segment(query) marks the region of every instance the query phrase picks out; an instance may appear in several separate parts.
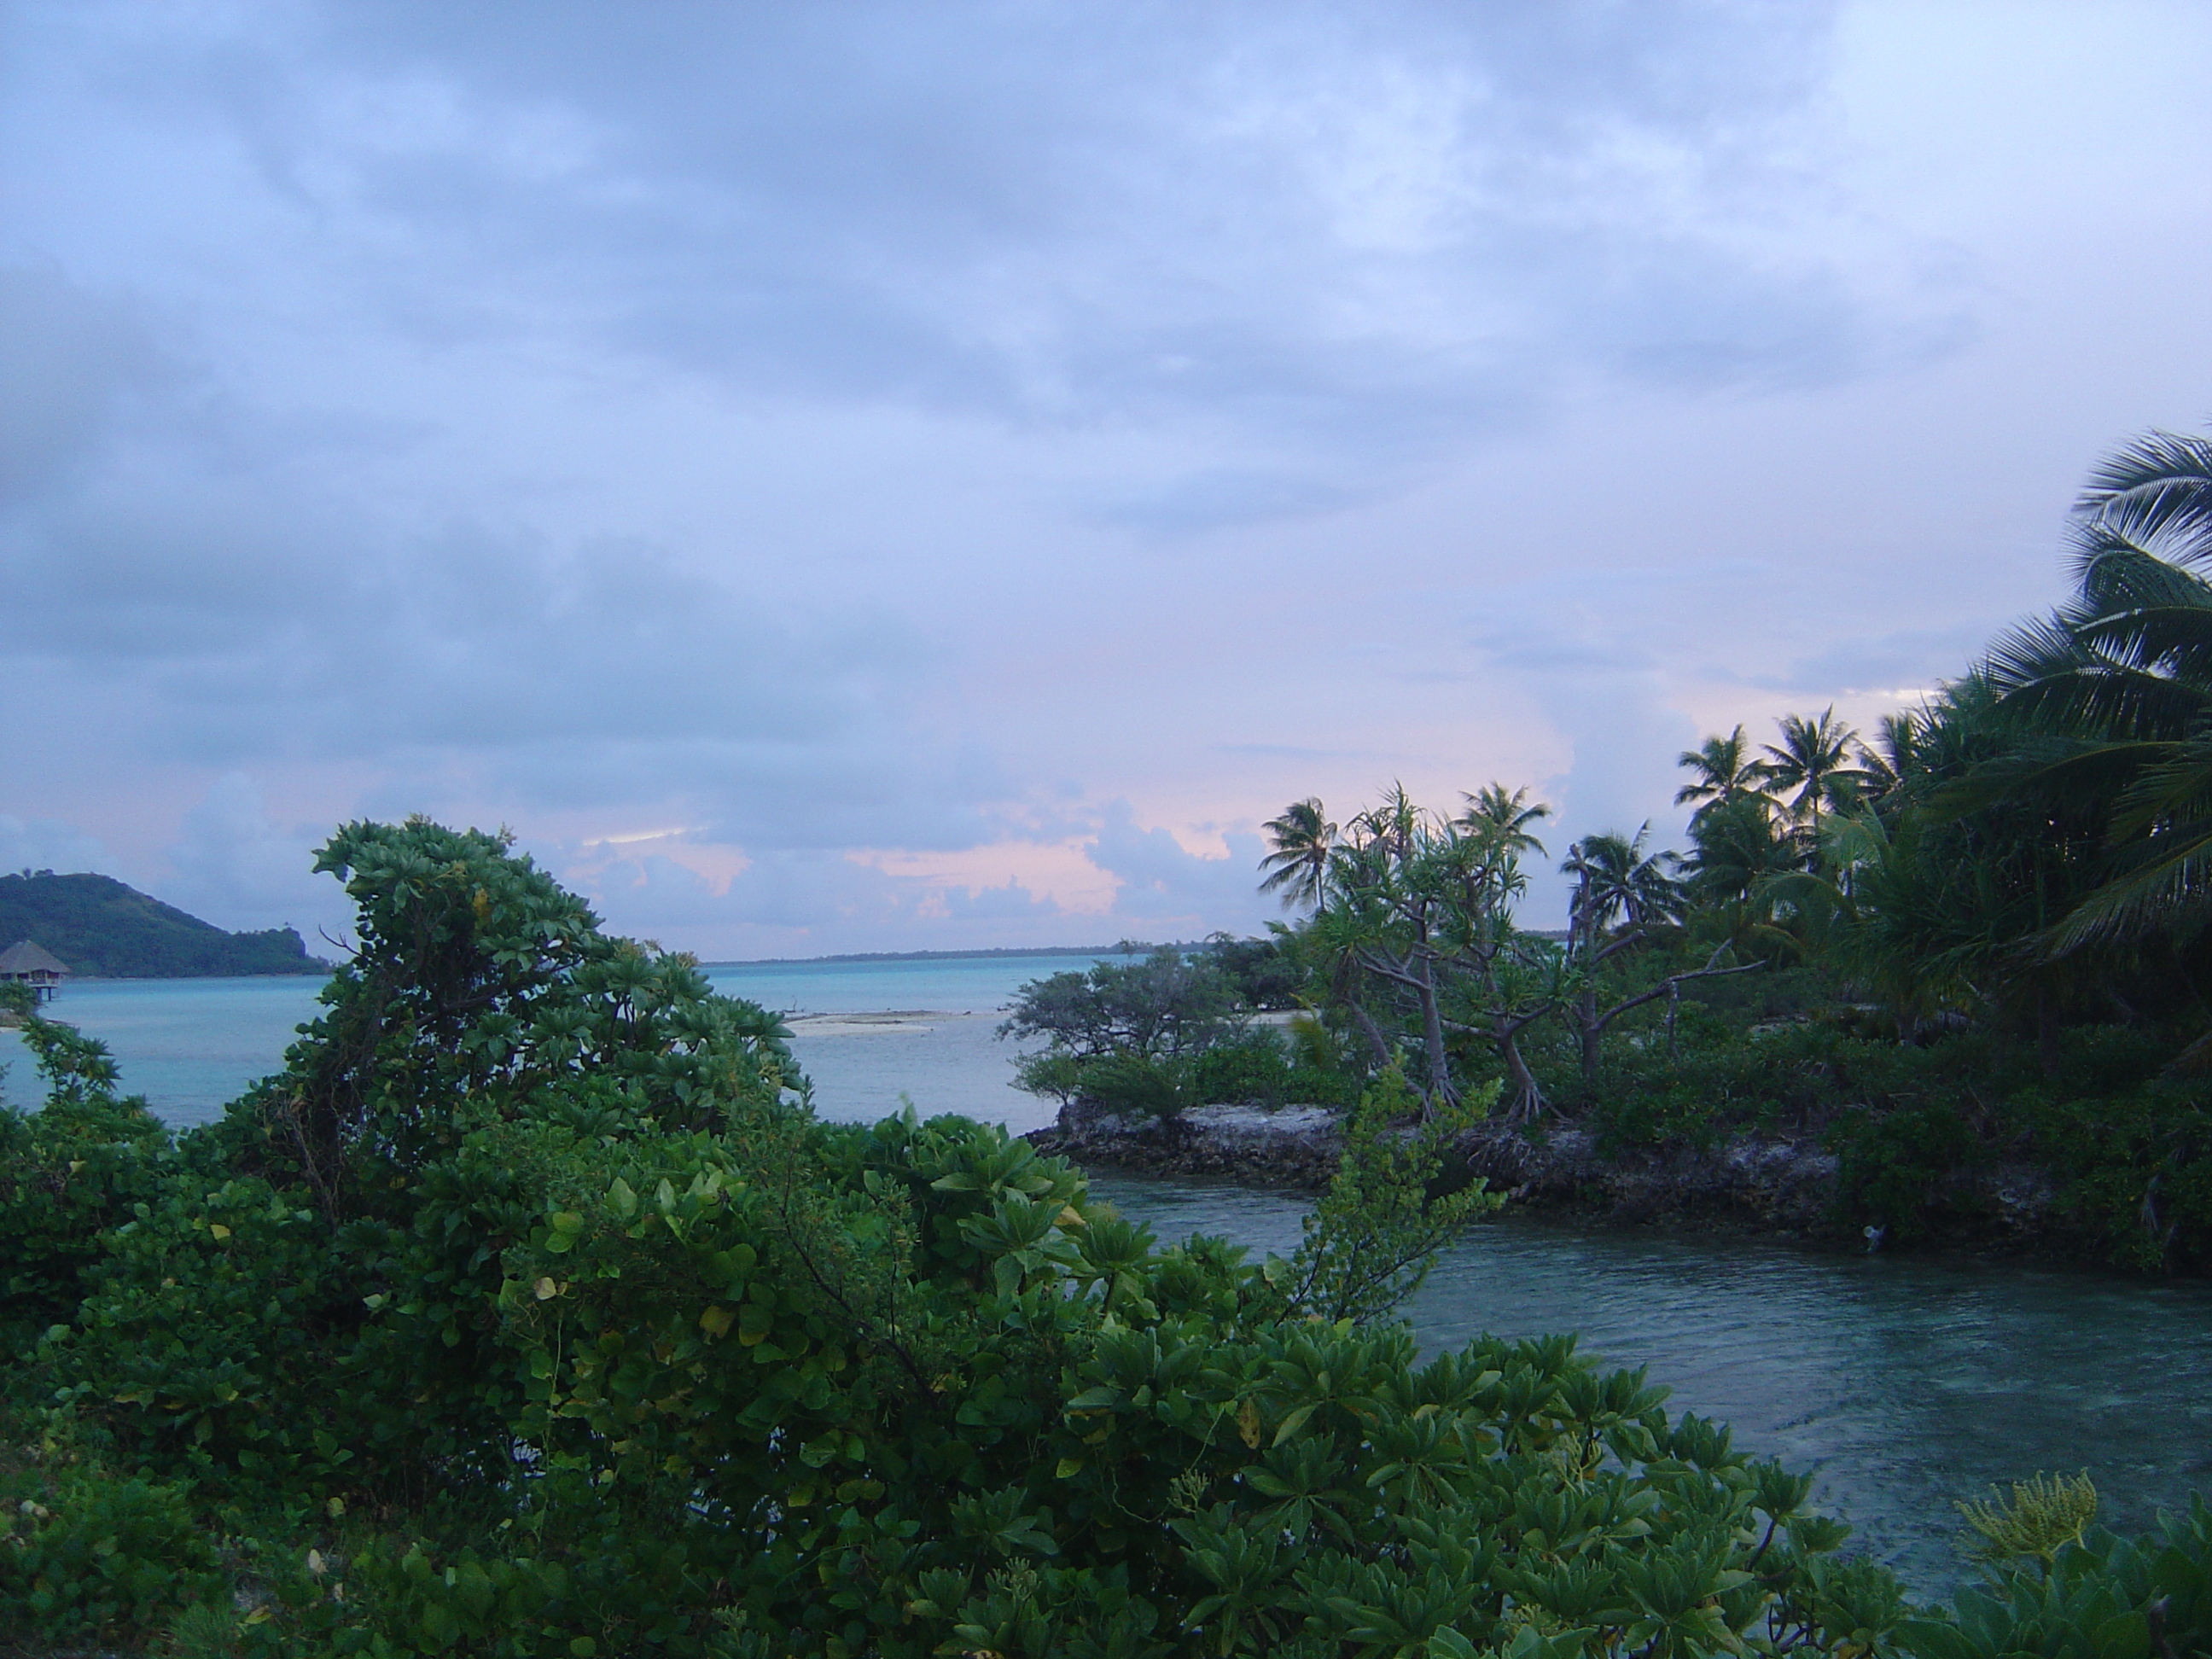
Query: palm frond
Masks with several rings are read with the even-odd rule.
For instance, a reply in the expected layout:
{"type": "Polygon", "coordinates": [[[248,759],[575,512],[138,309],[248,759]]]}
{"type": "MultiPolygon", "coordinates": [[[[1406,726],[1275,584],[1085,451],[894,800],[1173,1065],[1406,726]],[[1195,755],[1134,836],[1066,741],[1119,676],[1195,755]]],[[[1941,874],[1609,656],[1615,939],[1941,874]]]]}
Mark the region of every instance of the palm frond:
{"type": "Polygon", "coordinates": [[[1978,672],[1996,695],[1997,707],[2010,720],[2023,728],[2045,732],[2110,738],[2179,738],[2208,707],[2207,688],[2118,660],[2081,635],[2077,620],[2063,615],[2018,623],[1992,643],[1978,672]]]}
{"type": "Polygon", "coordinates": [[[2007,800],[2034,799],[2081,803],[2096,798],[2116,798],[2146,769],[2172,759],[2176,745],[2169,741],[2099,742],[2072,738],[2048,738],[2027,741],[2007,754],[1978,766],[1964,776],[1947,782],[1929,796],[1926,804],[1934,822],[1948,822],[2007,800]]]}
{"type": "Polygon", "coordinates": [[[2167,556],[2192,565],[2212,558],[2212,438],[2155,429],[2147,432],[2106,457],[2092,471],[2076,507],[2081,513],[2106,520],[2129,515],[2146,535],[2179,544],[2167,556]]]}
{"type": "Polygon", "coordinates": [[[2212,672],[2212,595],[2202,605],[2141,606],[2117,610],[2070,623],[2074,636],[2106,661],[2203,685],[2212,672]]]}
{"type": "Polygon", "coordinates": [[[2115,838],[2166,833],[2172,824],[2197,821],[2212,822],[2212,735],[2200,733],[2187,743],[2169,746],[2165,756],[2141,768],[2118,799],[2109,827],[2115,838]]]}
{"type": "Polygon", "coordinates": [[[2172,546],[2138,508],[2121,508],[2111,515],[2076,521],[2069,532],[2074,546],[2072,573],[2081,602],[2093,607],[2181,601],[2189,592],[2203,591],[2203,580],[2172,557],[2172,546]]]}
{"type": "Polygon", "coordinates": [[[2081,902],[2051,933],[2048,956],[2059,957],[2093,944],[2130,942],[2160,933],[2186,938],[2212,921],[2212,819],[2172,827],[2134,867],[2100,885],[2081,902]]]}

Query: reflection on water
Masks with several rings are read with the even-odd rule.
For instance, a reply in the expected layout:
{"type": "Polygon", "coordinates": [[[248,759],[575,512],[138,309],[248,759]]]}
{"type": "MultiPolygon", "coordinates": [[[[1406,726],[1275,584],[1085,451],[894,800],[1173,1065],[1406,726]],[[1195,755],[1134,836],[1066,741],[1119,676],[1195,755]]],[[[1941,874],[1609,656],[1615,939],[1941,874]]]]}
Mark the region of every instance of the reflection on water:
{"type": "MultiPolygon", "coordinates": [[[[1776,1244],[1595,1231],[1516,1218],[1477,1225],[1443,1255],[1408,1313],[1425,1348],[1454,1347],[1486,1331],[1512,1338],[1578,1331],[1585,1352],[1623,1365],[1642,1365],[1674,1392],[1668,1407],[1729,1422],[1739,1446],[1817,1474],[1819,1501],[1855,1523],[1857,1543],[1927,1592],[1947,1589],[1962,1574],[1954,1500],[2039,1471],[2088,1470],[2103,1496],[2102,1519],[2136,1529],[2197,1489],[2212,1492],[2212,1287],[1895,1255],[1822,1255],[1776,1244]]],[[[1281,1253],[1296,1246],[1303,1204],[1293,1196],[1102,1175],[1092,1188],[1169,1241],[1203,1230],[1281,1253]]]]}
{"type": "MultiPolygon", "coordinates": [[[[2103,1493],[2106,1519],[2131,1528],[2212,1481],[2212,1288],[1887,1255],[1826,1256],[1759,1243],[1584,1231],[1520,1218],[1479,1225],[1444,1255],[1409,1314],[1425,1346],[1455,1346],[1485,1330],[1511,1337],[1577,1330],[1586,1350],[1621,1364],[1642,1364],[1674,1392],[1669,1406],[1730,1422],[1741,1445],[1818,1474],[1821,1499],[1856,1523],[1861,1543],[1931,1593],[1959,1577],[1953,1500],[2039,1470],[2088,1469],[2103,1493]]],[[[794,1045],[824,1117],[863,1121],[896,1109],[902,1092],[927,1115],[955,1111],[1025,1130],[1049,1120],[1049,1107],[1010,1087],[1010,1048],[993,1036],[1000,1009],[1021,981],[1084,963],[1047,957],[713,969],[717,987],[785,1010],[933,1009],[951,1016],[911,1029],[802,1036],[794,1045]]],[[[295,1026],[314,1013],[317,979],[84,981],[67,988],[53,1012],[111,1044],[131,1088],[178,1127],[209,1120],[251,1079],[276,1068],[295,1026]]],[[[1292,1195],[1101,1175],[1093,1188],[1171,1242],[1201,1230],[1278,1253],[1295,1249],[1305,1203],[1292,1195]]],[[[0,1033],[0,1059],[15,1059],[6,1096],[19,1105],[36,1101],[35,1079],[13,1033],[0,1033]]]]}

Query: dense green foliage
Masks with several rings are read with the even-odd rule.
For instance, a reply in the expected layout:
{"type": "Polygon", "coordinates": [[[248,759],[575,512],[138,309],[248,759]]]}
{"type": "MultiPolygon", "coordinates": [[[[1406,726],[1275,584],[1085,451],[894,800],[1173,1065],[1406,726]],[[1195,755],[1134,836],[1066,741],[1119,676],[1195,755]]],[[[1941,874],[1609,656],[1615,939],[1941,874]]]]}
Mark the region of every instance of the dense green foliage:
{"type": "Polygon", "coordinates": [[[1021,1056],[1015,1070],[1019,1086],[1067,1102],[1079,1097],[1105,1109],[1142,1116],[1171,1117],[1190,1105],[1215,1102],[1258,1102],[1277,1106],[1291,1097],[1350,1103],[1358,1086],[1340,1073],[1299,1065],[1273,1030],[1245,1023],[1270,986],[1295,984],[1291,966],[1269,942],[1225,940],[1195,954],[1161,946],[1137,962],[1101,963],[1085,970],[1058,973],[1021,987],[999,1036],[1045,1043],[1021,1056]]]}
{"type": "Polygon", "coordinates": [[[79,975],[113,977],[174,977],[323,973],[329,964],[309,956],[298,933],[289,928],[232,934],[106,876],[26,872],[0,875],[0,948],[26,939],[38,942],[79,975]]]}
{"type": "Polygon", "coordinates": [[[1088,1196],[1077,1171],[961,1119],[831,1126],[811,1115],[771,1016],[711,994],[690,963],[600,935],[586,908],[493,838],[416,824],[349,826],[323,855],[359,904],[361,943],[283,1068],[212,1126],[170,1142],[114,1085],[99,1047],[35,1018],[26,1026],[51,1086],[42,1110],[0,1116],[6,1361],[0,1425],[0,1627],[30,1652],[101,1646],[206,1655],[1009,1655],[1606,1656],[1835,1651],[1998,1655],[2033,1627],[2041,1652],[2150,1652],[2146,1631],[2190,1653],[2212,1642],[2203,1516],[2144,1547],[2093,1536],[2045,1561],[1997,1565],[1989,1608],[1911,1609],[1881,1570],[1833,1554],[1845,1529],[1805,1510],[1808,1480],[1733,1452],[1724,1429],[1667,1412],[1639,1374],[1596,1370],[1565,1340],[1477,1344],[1421,1363],[1390,1314],[1439,1235],[1486,1203],[1439,1179],[1454,1116],[1410,1139],[1388,1131],[1412,1097],[1370,1099],[1339,1182],[1293,1258],[1255,1264],[1204,1237],[1168,1249],[1088,1196]]]}
{"type": "Polygon", "coordinates": [[[2152,433],[2100,467],[2075,514],[2076,595],[2048,620],[2018,628],[1918,708],[1888,717],[1870,743],[1829,712],[1784,717],[1764,747],[1737,728],[1682,755],[1690,853],[1651,853],[1646,831],[1586,836],[1566,852],[1572,899],[1564,935],[1528,932],[1516,915],[1545,808],[1496,783],[1467,796],[1458,813],[1423,809],[1399,788],[1339,826],[1310,798],[1272,822],[1264,885],[1304,914],[1277,941],[1355,1085],[1403,1054],[1431,1110],[1486,1079],[1502,1083],[1504,1119],[1531,1127],[1580,1120],[1609,1152],[1705,1146],[1752,1130],[1820,1141],[1842,1159],[1835,1226],[1881,1237],[1998,1237],[2014,1225],[1984,1176],[2010,1168],[2056,1190],[2032,1222],[2045,1237],[2131,1267],[2203,1270],[2212,1258],[2212,440],[2152,433]]]}

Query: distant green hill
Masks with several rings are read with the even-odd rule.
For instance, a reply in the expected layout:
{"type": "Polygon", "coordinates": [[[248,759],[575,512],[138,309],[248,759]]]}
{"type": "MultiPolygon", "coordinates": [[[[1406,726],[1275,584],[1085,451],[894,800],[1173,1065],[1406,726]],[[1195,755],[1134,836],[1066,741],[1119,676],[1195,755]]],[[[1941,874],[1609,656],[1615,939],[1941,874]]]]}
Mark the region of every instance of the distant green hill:
{"type": "Polygon", "coordinates": [[[301,935],[291,928],[230,933],[104,875],[42,872],[0,875],[0,950],[27,938],[46,948],[78,975],[94,977],[183,977],[323,973],[330,965],[307,955],[301,935]]]}

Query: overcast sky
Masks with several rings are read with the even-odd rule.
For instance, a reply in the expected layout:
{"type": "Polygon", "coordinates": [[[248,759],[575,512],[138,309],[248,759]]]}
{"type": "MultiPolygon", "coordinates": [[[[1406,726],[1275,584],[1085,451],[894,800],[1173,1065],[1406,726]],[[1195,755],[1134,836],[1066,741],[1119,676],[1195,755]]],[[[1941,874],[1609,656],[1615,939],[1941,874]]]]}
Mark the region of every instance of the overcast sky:
{"type": "Polygon", "coordinates": [[[1395,779],[1442,805],[1496,777],[1557,807],[1551,842],[1644,820],[1679,843],[1674,754],[1708,732],[1833,704],[1862,725],[1964,667],[1992,630],[2061,595],[2064,511],[2100,451],[2149,425],[2199,428],[2212,411],[2212,6],[2188,4],[1361,3],[255,4],[69,1],[0,10],[0,649],[7,678],[0,866],[105,870],[228,927],[341,927],[344,909],[307,851],[337,820],[412,813],[514,830],[620,928],[715,957],[1179,937],[1259,927],[1259,823],[1307,793],[1343,817],[1395,779]]]}

